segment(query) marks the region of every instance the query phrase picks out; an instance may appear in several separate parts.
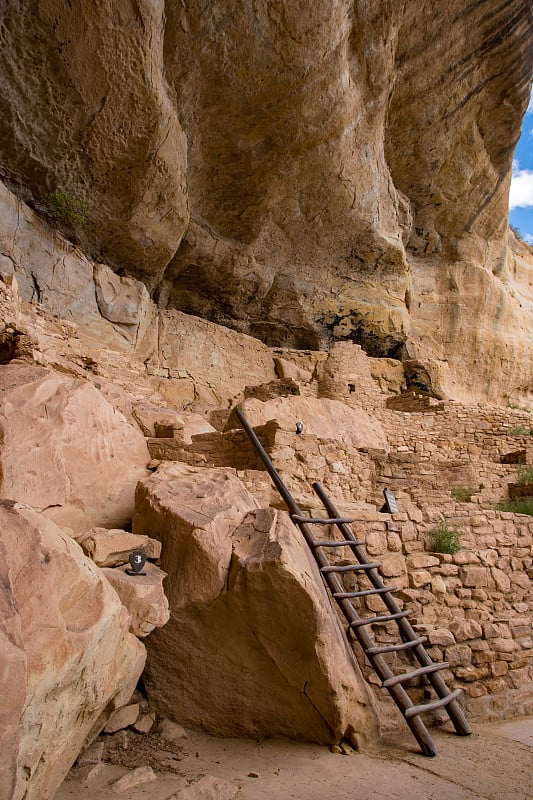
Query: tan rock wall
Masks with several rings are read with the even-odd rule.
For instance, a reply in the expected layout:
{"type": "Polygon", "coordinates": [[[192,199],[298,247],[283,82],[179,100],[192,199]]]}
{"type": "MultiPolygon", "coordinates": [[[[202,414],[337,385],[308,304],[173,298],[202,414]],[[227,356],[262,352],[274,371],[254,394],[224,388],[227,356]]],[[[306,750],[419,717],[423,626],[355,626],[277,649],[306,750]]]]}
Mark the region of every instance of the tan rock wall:
{"type": "Polygon", "coordinates": [[[245,387],[265,383],[275,378],[274,362],[270,350],[258,340],[196,317],[174,311],[160,313],[159,320],[158,361],[151,371],[159,391],[176,405],[223,407],[228,405],[230,399],[242,392],[245,387]]]}
{"type": "Polygon", "coordinates": [[[0,799],[5,800],[42,800],[53,796],[88,738],[98,733],[110,711],[127,702],[143,669],[145,658],[144,646],[128,632],[129,616],[99,569],[83,555],[80,547],[54,524],[26,507],[4,501],[0,506],[0,567],[1,573],[0,670],[2,758],[0,764],[0,799]]]}
{"type": "Polygon", "coordinates": [[[103,2],[79,8],[47,0],[43,3],[16,3],[6,10],[2,70],[4,90],[2,100],[4,173],[20,182],[47,212],[57,211],[50,195],[55,192],[83,206],[75,206],[82,219],[78,221],[62,211],[65,202],[59,204],[58,223],[115,263],[135,265],[134,272],[152,282],[175,252],[188,221],[185,181],[186,145],[164,78],[163,49],[164,3],[141,2],[138,6],[103,2]]]}
{"type": "Polygon", "coordinates": [[[149,455],[142,435],[101,394],[91,383],[36,366],[15,363],[2,366],[0,385],[0,428],[2,432],[2,443],[0,451],[1,475],[0,491],[3,498],[25,502],[77,535],[95,526],[104,525],[120,527],[130,522],[133,513],[136,481],[145,476],[149,455]]]}
{"type": "MultiPolygon", "coordinates": [[[[77,14],[67,2],[15,2],[6,10],[1,64],[0,168],[8,183],[91,254],[133,277],[142,278],[164,308],[176,308],[251,333],[271,345],[315,348],[336,338],[356,341],[372,356],[414,357],[433,361],[447,394],[458,399],[520,397],[530,400],[531,257],[507,238],[507,201],[513,150],[530,90],[533,27],[527,2],[456,0],[437,10],[429,3],[295,2],[245,4],[236,9],[229,0],[202,8],[143,1],[134,6],[101,0],[77,14]]],[[[32,287],[29,268],[26,290],[49,295],[49,258],[32,287]]],[[[51,265],[60,273],[72,272],[77,261],[68,257],[51,265]]],[[[68,279],[86,289],[82,271],[68,279]]],[[[172,386],[173,397],[185,388],[172,386]]]]}

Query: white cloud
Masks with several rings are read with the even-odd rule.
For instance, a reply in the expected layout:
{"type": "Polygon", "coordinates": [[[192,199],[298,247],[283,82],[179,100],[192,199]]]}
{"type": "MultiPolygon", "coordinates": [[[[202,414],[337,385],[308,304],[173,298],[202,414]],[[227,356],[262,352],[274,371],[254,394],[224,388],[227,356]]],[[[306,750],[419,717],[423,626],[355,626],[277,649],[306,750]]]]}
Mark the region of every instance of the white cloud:
{"type": "Polygon", "coordinates": [[[525,233],[521,235],[523,238],[528,244],[533,245],[533,235],[527,233],[525,233]]]}
{"type": "Polygon", "coordinates": [[[533,113],[533,94],[532,92],[527,110],[526,109],[526,114],[530,114],[533,113]]]}
{"type": "Polygon", "coordinates": [[[511,210],[518,207],[523,208],[533,206],[533,170],[526,170],[514,169],[513,163],[513,172],[510,190],[509,203],[509,209],[511,210]]]}

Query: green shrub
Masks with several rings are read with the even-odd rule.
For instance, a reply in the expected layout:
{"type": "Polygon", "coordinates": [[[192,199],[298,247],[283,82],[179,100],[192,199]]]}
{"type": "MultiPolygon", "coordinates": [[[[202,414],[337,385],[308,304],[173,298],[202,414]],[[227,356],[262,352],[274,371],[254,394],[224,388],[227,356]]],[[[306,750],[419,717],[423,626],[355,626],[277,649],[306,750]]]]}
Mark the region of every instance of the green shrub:
{"type": "Polygon", "coordinates": [[[87,207],[85,203],[78,198],[72,196],[61,190],[57,190],[48,194],[48,203],[54,215],[68,221],[80,223],[85,221],[87,207]]]}
{"type": "Polygon", "coordinates": [[[453,528],[449,528],[442,519],[437,526],[429,532],[428,543],[430,551],[440,553],[454,554],[461,549],[459,532],[453,528]]]}
{"type": "Polygon", "coordinates": [[[533,499],[526,499],[509,501],[503,501],[495,506],[498,510],[511,512],[514,513],[524,514],[533,516],[533,499]]]}
{"type": "Polygon", "coordinates": [[[474,490],[467,487],[461,486],[457,486],[451,488],[450,492],[452,497],[459,502],[470,502],[473,494],[474,490]]]}
{"type": "Polygon", "coordinates": [[[517,476],[517,482],[520,484],[533,483],[533,466],[528,466],[522,465],[518,467],[517,476]]]}
{"type": "Polygon", "coordinates": [[[533,429],[528,427],[521,425],[513,428],[509,430],[508,434],[512,436],[533,436],[533,429]]]}

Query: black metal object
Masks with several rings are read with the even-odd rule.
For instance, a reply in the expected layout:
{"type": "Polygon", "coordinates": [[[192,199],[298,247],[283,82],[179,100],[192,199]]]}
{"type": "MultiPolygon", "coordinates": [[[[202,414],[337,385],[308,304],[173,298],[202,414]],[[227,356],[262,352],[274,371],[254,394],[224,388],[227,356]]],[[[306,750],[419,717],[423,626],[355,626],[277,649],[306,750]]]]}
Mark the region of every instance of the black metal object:
{"type": "Polygon", "coordinates": [[[129,555],[129,561],[131,569],[126,569],[126,574],[133,576],[144,576],[147,574],[142,571],[144,566],[146,562],[146,556],[144,552],[140,550],[134,550],[129,555]]]}
{"type": "Polygon", "coordinates": [[[356,538],[347,524],[352,521],[340,516],[322,486],[316,482],[312,484],[313,489],[322,502],[329,515],[327,519],[304,516],[280,476],[258,438],[241,411],[237,408],[236,413],[245,431],[250,439],[286,505],[292,519],[302,532],[320,569],[323,579],[346,619],[350,630],[355,635],[381,682],[382,687],[388,690],[418,742],[424,755],[436,756],[437,749],[420,716],[424,712],[443,707],[452,721],[458,735],[468,735],[472,732],[462,709],[457,700],[462,690],[450,691],[438,672],[449,665],[434,663],[423,646],[427,638],[418,636],[406,618],[410,612],[401,608],[391,593],[397,587],[385,585],[378,571],[379,563],[371,561],[362,547],[363,543],[356,538]],[[418,676],[425,676],[436,692],[438,700],[422,705],[415,705],[401,684],[418,676]],[[407,673],[395,675],[383,657],[384,653],[395,652],[409,649],[422,666],[407,673]],[[352,602],[353,598],[367,595],[376,594],[381,597],[388,613],[368,618],[360,618],[352,602]],[[402,642],[395,645],[377,646],[369,630],[373,624],[394,621],[398,626],[402,642]],[[339,573],[364,571],[374,588],[348,593],[338,577],[339,573]],[[344,566],[332,565],[323,551],[329,547],[346,546],[354,555],[358,563],[344,566]],[[335,525],[343,537],[343,541],[327,541],[315,539],[310,525],[335,525]]]}
{"type": "Polygon", "coordinates": [[[379,511],[387,513],[394,514],[399,512],[399,510],[396,499],[393,493],[390,489],[386,488],[383,491],[385,502],[379,511]]]}

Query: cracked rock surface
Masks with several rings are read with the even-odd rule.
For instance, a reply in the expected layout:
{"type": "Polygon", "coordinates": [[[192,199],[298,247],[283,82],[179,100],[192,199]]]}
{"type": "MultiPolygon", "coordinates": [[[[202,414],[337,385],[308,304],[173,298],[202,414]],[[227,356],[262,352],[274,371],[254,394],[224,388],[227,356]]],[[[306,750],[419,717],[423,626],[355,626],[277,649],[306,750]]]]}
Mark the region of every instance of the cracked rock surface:
{"type": "Polygon", "coordinates": [[[196,469],[168,462],[138,487],[134,531],[138,533],[148,530],[163,542],[162,566],[168,576],[164,585],[170,602],[170,621],[146,640],[149,655],[144,680],[151,704],[158,712],[184,725],[223,736],[268,736],[312,740],[328,744],[346,737],[358,742],[371,737],[376,725],[368,691],[347,647],[303,541],[285,513],[272,509],[257,509],[255,501],[230,468],[196,469]]]}

